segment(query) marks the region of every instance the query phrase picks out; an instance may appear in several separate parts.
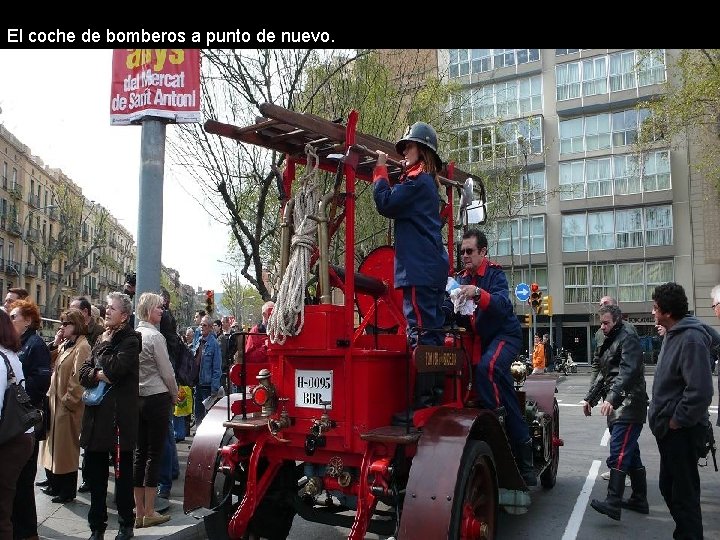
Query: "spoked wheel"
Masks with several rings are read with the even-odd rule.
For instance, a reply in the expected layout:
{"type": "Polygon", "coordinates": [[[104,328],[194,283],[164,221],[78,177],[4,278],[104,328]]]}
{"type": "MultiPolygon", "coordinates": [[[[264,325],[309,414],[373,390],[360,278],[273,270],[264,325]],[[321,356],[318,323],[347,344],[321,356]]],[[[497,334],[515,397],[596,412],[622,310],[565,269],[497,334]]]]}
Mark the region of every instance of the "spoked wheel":
{"type": "Polygon", "coordinates": [[[452,540],[491,540],[495,538],[498,508],[497,491],[497,481],[493,455],[491,449],[485,442],[474,440],[469,440],[465,448],[461,462],[452,510],[450,530],[448,538],[452,540]]]}
{"type": "Polygon", "coordinates": [[[541,485],[545,488],[553,488],[556,482],[559,460],[559,447],[554,443],[559,437],[559,407],[556,399],[554,399],[553,410],[553,426],[551,448],[550,465],[544,470],[540,476],[541,485]]]}

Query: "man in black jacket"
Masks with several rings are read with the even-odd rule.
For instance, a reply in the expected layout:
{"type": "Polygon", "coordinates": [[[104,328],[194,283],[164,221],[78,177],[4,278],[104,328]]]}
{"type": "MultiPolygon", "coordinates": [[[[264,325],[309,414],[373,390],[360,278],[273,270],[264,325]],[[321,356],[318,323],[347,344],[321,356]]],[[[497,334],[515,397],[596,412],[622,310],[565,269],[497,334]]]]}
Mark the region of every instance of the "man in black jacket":
{"type": "Polygon", "coordinates": [[[648,412],[650,429],[656,438],[660,456],[659,488],[676,524],[673,538],[703,539],[703,530],[700,497],[700,482],[697,464],[698,458],[698,445],[705,442],[705,436],[709,420],[708,408],[713,398],[713,381],[711,369],[711,353],[712,337],[703,324],[696,318],[688,315],[688,301],[683,287],[676,283],[671,282],[656,287],[652,296],[654,321],[666,330],[655,373],[652,390],[652,399],[648,412]]]}
{"type": "Polygon", "coordinates": [[[610,455],[606,462],[611,471],[606,500],[592,500],[591,505],[595,510],[616,520],[620,520],[622,507],[648,514],[646,473],[641,459],[638,439],[646,420],[648,399],[643,370],[642,352],[638,335],[623,322],[620,308],[616,305],[605,305],[599,309],[601,329],[605,338],[598,352],[599,375],[592,384],[583,404],[584,415],[590,416],[592,407],[598,403],[600,396],[605,399],[599,412],[606,417],[611,436],[610,445],[610,455]],[[625,486],[625,477],[630,474],[633,495],[624,503],[622,499],[625,486]]]}

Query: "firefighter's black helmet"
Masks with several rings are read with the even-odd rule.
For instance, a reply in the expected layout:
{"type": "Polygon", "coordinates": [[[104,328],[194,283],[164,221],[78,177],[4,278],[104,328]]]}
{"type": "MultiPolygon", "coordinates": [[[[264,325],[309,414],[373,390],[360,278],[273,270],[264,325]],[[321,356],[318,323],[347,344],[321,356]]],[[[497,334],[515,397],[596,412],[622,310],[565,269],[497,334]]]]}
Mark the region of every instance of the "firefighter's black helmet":
{"type": "Polygon", "coordinates": [[[443,163],[437,152],[437,135],[435,129],[425,122],[417,122],[408,128],[405,134],[396,144],[396,151],[402,155],[407,142],[412,141],[423,145],[432,150],[435,160],[438,173],[443,167],[443,163]]]}

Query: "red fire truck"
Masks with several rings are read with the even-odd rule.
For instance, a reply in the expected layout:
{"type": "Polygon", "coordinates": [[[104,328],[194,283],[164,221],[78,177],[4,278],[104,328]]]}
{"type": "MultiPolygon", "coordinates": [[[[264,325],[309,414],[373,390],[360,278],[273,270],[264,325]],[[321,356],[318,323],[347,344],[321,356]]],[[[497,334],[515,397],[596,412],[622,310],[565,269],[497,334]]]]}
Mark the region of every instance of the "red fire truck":
{"type": "MultiPolygon", "coordinates": [[[[285,170],[278,182],[283,202],[280,265],[282,279],[276,311],[296,297],[284,286],[290,279],[304,284],[301,272],[317,271],[317,285],[313,301],[306,301],[307,290],[300,290],[300,303],[295,298],[293,328],[269,339],[267,365],[245,365],[242,355],[244,335],[236,336],[238,353],[229,378],[243,392],[229,393],[213,406],[198,429],[189,454],[185,482],[184,511],[211,509],[204,518],[208,537],[240,539],[252,534],[271,539],[286,538],[296,515],[308,521],[347,527],[349,539],[360,540],[368,533],[411,540],[423,538],[477,539],[496,538],[498,510],[522,514],[530,505],[529,490],[518,471],[504,428],[502,411],[482,409],[473,398],[472,332],[449,327],[445,347],[420,346],[409,351],[400,291],[393,289],[393,247],[380,247],[369,254],[356,269],[355,236],[355,190],[357,181],[371,181],[378,150],[388,153],[390,178],[399,177],[402,165],[392,143],[356,132],[358,113],[353,110],[343,124],[265,103],[255,124],[243,127],[207,121],[205,131],[286,154],[285,170]],[[442,405],[420,410],[403,422],[392,421],[395,413],[409,409],[415,372],[443,372],[446,384],[442,405]],[[304,201],[292,196],[306,185],[306,178],[296,178],[296,166],[304,165],[304,176],[316,169],[335,173],[335,186],[319,196],[316,207],[297,212],[304,201]],[[316,226],[309,257],[294,257],[298,235],[306,229],[310,219],[316,226]],[[344,235],[344,263],[335,265],[329,261],[328,244],[337,235],[344,235]]],[[[544,489],[555,486],[561,444],[555,375],[532,375],[525,379],[524,364],[513,364],[516,393],[527,420],[533,442],[535,468],[544,489]]],[[[483,183],[449,164],[439,179],[447,194],[445,233],[450,260],[454,260],[454,235],[467,225],[468,204],[479,190],[481,211],[485,201],[483,183]]]]}

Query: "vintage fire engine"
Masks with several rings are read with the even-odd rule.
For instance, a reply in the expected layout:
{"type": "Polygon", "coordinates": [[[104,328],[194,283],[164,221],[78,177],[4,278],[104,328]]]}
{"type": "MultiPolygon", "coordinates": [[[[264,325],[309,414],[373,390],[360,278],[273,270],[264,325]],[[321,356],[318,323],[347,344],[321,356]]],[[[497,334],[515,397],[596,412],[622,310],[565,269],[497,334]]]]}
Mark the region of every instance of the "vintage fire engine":
{"type": "MultiPolygon", "coordinates": [[[[495,539],[499,508],[512,513],[526,512],[530,503],[529,490],[520,476],[504,428],[502,411],[480,409],[471,392],[473,375],[472,333],[449,328],[445,347],[419,347],[410,353],[407,342],[401,292],[393,288],[393,247],[380,247],[369,254],[355,272],[355,180],[371,181],[378,148],[390,156],[389,175],[396,179],[402,169],[393,144],[355,131],[359,114],[352,110],[344,125],[265,103],[254,126],[239,127],[208,120],[205,131],[287,154],[285,168],[278,181],[283,203],[280,264],[283,283],[299,270],[291,268],[291,237],[311,219],[318,229],[313,254],[304,264],[317,269],[316,301],[299,306],[300,331],[269,343],[267,365],[244,365],[241,354],[229,377],[242,390],[218,401],[199,426],[188,457],[184,499],[185,513],[206,508],[205,523],[209,538],[245,538],[251,533],[270,539],[286,538],[296,515],[308,521],[347,527],[350,539],[359,540],[369,533],[405,539],[495,539]],[[299,164],[337,174],[335,185],[306,216],[297,217],[298,202],[290,196],[299,164]],[[443,372],[447,383],[442,405],[419,410],[404,422],[393,422],[394,413],[408,409],[415,372],[443,372]],[[329,264],[328,243],[337,234],[344,235],[344,265],[329,264]],[[343,301],[333,303],[332,289],[341,290],[343,301]]],[[[524,365],[513,365],[517,393],[533,439],[535,468],[543,488],[554,487],[561,444],[555,375],[532,375],[525,380],[524,365]]],[[[450,164],[439,179],[447,194],[446,233],[448,251],[453,261],[455,227],[466,225],[467,205],[473,197],[472,178],[450,164]]]]}

